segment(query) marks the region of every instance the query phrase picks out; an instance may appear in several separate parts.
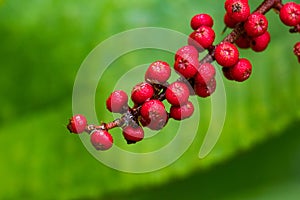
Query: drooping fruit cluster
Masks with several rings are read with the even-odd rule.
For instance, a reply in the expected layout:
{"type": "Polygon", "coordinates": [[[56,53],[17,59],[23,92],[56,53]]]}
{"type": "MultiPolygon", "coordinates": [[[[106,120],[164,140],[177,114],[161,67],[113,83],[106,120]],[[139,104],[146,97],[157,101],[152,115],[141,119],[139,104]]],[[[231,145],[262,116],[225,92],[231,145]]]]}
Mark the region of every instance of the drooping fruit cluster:
{"type": "MultiPolygon", "coordinates": [[[[213,94],[216,89],[215,68],[211,63],[215,60],[222,68],[223,74],[227,79],[242,82],[248,79],[252,72],[252,65],[248,59],[240,57],[239,48],[245,49],[250,48],[256,52],[264,51],[267,47],[270,41],[270,35],[268,31],[268,21],[264,14],[273,8],[278,11],[281,21],[288,26],[292,27],[291,32],[300,32],[300,5],[294,2],[290,2],[283,5],[280,0],[277,1],[265,0],[252,14],[247,0],[226,0],[224,20],[226,27],[234,29],[231,33],[224,38],[220,43],[214,45],[216,35],[213,29],[214,21],[210,15],[203,13],[197,14],[191,18],[190,25],[193,31],[189,36],[187,41],[187,45],[179,48],[175,54],[174,69],[180,77],[175,81],[171,83],[168,82],[172,71],[170,65],[166,62],[159,60],[150,64],[145,73],[144,77],[144,81],[135,85],[131,92],[130,98],[133,103],[131,108],[128,103],[129,98],[125,91],[119,90],[113,91],[106,100],[106,108],[111,112],[121,114],[121,117],[109,123],[101,123],[99,126],[87,124],[86,118],[80,114],[74,115],[69,121],[67,127],[70,132],[77,134],[85,132],[90,133],[90,140],[95,149],[103,151],[111,148],[113,144],[113,137],[108,131],[113,128],[120,127],[124,138],[128,144],[136,143],[144,139],[145,135],[144,128],[146,127],[152,130],[159,130],[166,126],[170,119],[178,120],[183,120],[191,117],[194,111],[194,104],[188,99],[192,95],[196,95],[204,98],[213,94]],[[199,54],[207,50],[207,54],[199,62],[199,54]],[[166,103],[170,103],[170,109],[166,110],[166,103]]],[[[294,45],[294,52],[300,63],[300,41],[294,45]]]]}

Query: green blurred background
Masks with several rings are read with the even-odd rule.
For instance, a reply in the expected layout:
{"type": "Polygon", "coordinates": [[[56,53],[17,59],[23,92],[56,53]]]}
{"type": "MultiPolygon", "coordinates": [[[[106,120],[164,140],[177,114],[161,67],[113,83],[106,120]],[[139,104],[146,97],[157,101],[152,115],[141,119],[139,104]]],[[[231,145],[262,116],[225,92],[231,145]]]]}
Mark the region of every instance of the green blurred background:
{"type": "MultiPolygon", "coordinates": [[[[198,158],[198,152],[210,120],[210,99],[199,99],[201,117],[197,138],[185,154],[173,164],[159,171],[145,174],[129,174],[110,169],[99,162],[87,151],[78,137],[67,132],[65,126],[72,113],[72,89],[77,71],[86,56],[97,44],[115,34],[129,29],[148,26],[169,28],[186,34],[190,34],[189,21],[194,14],[206,12],[212,15],[215,20],[216,41],[222,40],[222,18],[224,14],[223,1],[215,0],[210,1],[132,0],[127,1],[121,0],[82,1],[78,0],[28,0],[24,1],[12,0],[0,0],[0,58],[1,62],[0,75],[1,106],[0,119],[0,199],[151,199],[155,198],[192,199],[298,199],[300,184],[300,66],[292,52],[292,46],[299,39],[299,35],[288,34],[288,28],[281,24],[277,15],[273,12],[267,13],[272,41],[266,51],[260,54],[249,51],[241,51],[242,56],[251,59],[254,69],[252,77],[244,83],[237,83],[224,80],[227,94],[227,115],[225,125],[220,139],[210,155],[202,160],[198,158]]],[[[160,59],[172,62],[173,55],[155,51],[150,54],[146,50],[126,55],[112,65],[97,92],[107,97],[120,76],[133,67],[160,59]]],[[[147,148],[161,140],[169,141],[176,128],[174,124],[163,131],[170,136],[153,138],[135,145],[137,149],[147,148]]],[[[99,120],[107,121],[113,118],[105,110],[104,99],[98,97],[97,109],[99,120]]],[[[113,130],[118,144],[123,145],[119,130],[113,130]]],[[[252,9],[262,1],[253,0],[251,4],[252,9]]]]}

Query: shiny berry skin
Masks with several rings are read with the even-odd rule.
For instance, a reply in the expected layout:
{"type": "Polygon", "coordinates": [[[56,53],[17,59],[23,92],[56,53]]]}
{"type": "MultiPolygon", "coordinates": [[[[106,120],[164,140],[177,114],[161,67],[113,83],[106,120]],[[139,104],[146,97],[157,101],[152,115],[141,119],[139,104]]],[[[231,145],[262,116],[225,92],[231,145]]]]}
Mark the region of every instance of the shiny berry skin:
{"type": "Polygon", "coordinates": [[[189,60],[191,58],[197,58],[198,60],[199,56],[199,52],[198,51],[194,46],[190,45],[185,45],[187,46],[184,46],[177,50],[176,54],[175,55],[175,60],[177,60],[179,58],[183,58],[187,60],[189,60]]]}
{"type": "Polygon", "coordinates": [[[216,88],[216,82],[215,78],[212,79],[208,82],[210,83],[204,84],[195,84],[194,86],[194,90],[196,94],[197,95],[204,98],[210,96],[213,92],[214,94],[214,92],[216,88]]]}
{"type": "Polygon", "coordinates": [[[262,14],[258,13],[254,13],[249,16],[244,25],[245,30],[248,36],[252,37],[256,37],[261,35],[267,31],[268,27],[268,21],[266,17],[262,14]]]}
{"type": "Polygon", "coordinates": [[[214,30],[210,27],[206,26],[202,26],[190,34],[188,41],[188,44],[194,46],[200,51],[204,49],[206,49],[212,45],[215,39],[215,34],[214,30]]]}
{"type": "Polygon", "coordinates": [[[246,58],[242,58],[240,59],[239,59],[238,63],[231,68],[230,67],[230,72],[232,79],[236,80],[234,81],[242,82],[246,80],[250,77],[252,70],[252,66],[249,60],[245,59],[246,58]]]}
{"type": "Polygon", "coordinates": [[[174,82],[168,86],[165,94],[167,101],[172,105],[179,106],[185,104],[188,100],[190,94],[188,86],[185,83],[177,81],[175,82],[174,82]]]}
{"type": "Polygon", "coordinates": [[[226,27],[231,28],[235,28],[235,27],[238,22],[234,21],[233,19],[229,17],[227,13],[225,13],[224,18],[225,19],[223,19],[226,26],[226,27]]]}
{"type": "Polygon", "coordinates": [[[248,2],[244,0],[231,0],[226,2],[226,9],[228,16],[236,22],[241,22],[246,21],[248,17],[250,14],[250,8],[248,2]]]}
{"type": "Polygon", "coordinates": [[[260,52],[265,50],[267,47],[270,41],[270,35],[268,31],[265,32],[265,33],[257,37],[252,38],[250,43],[251,47],[252,50],[256,52],[260,52]]]}
{"type": "Polygon", "coordinates": [[[300,4],[298,4],[294,2],[289,2],[285,4],[284,4],[280,11],[279,15],[281,20],[285,25],[290,26],[295,26],[300,23],[300,4]]]}
{"type": "Polygon", "coordinates": [[[80,114],[76,114],[78,115],[74,115],[71,119],[70,117],[69,124],[67,126],[68,130],[72,133],[79,134],[83,132],[84,132],[86,125],[87,127],[87,122],[86,118],[82,115],[80,114]]]}
{"type": "Polygon", "coordinates": [[[238,47],[242,49],[246,49],[250,48],[250,38],[245,34],[241,35],[235,42],[235,43],[238,47]]]}
{"type": "Polygon", "coordinates": [[[90,140],[92,144],[95,148],[96,150],[100,150],[103,151],[107,150],[111,148],[113,144],[113,139],[111,135],[108,131],[104,130],[96,130],[91,133],[90,140]]]}
{"type": "Polygon", "coordinates": [[[294,47],[293,51],[295,55],[299,57],[300,55],[300,42],[297,42],[294,46],[294,47]]]}
{"type": "Polygon", "coordinates": [[[202,26],[205,26],[212,27],[214,23],[212,17],[210,15],[202,13],[203,14],[198,14],[192,17],[190,24],[192,29],[195,30],[196,30],[202,26]]]}
{"type": "Polygon", "coordinates": [[[135,142],[141,141],[144,137],[144,132],[143,128],[139,126],[135,127],[129,126],[125,126],[127,127],[123,128],[123,135],[128,144],[137,143],[135,142]]]}
{"type": "Polygon", "coordinates": [[[229,80],[234,80],[233,76],[232,78],[231,69],[233,67],[223,67],[222,70],[224,77],[229,80]]]}
{"type": "Polygon", "coordinates": [[[150,99],[154,94],[154,89],[152,85],[146,82],[141,82],[143,83],[140,83],[135,86],[134,87],[131,93],[131,98],[134,103],[138,105],[140,105],[144,103],[145,101],[150,99]]]}
{"type": "Polygon", "coordinates": [[[142,124],[142,125],[147,127],[153,130],[159,130],[163,128],[166,124],[168,120],[168,116],[164,105],[161,101],[154,99],[148,101],[143,104],[140,110],[140,114],[141,116],[140,121],[142,124]]]}
{"type": "Polygon", "coordinates": [[[128,97],[126,93],[124,91],[120,90],[115,90],[117,91],[112,92],[106,101],[106,107],[110,112],[117,113],[125,113],[128,108],[128,97]]]}
{"type": "Polygon", "coordinates": [[[171,74],[171,69],[168,63],[167,63],[163,61],[157,61],[150,64],[145,74],[145,81],[150,82],[148,83],[162,84],[166,82],[169,78],[171,74]]]}
{"type": "Polygon", "coordinates": [[[179,74],[188,79],[189,78],[193,77],[197,72],[197,68],[199,64],[199,62],[197,58],[195,57],[190,57],[187,59],[181,58],[183,57],[178,57],[175,62],[174,64],[174,68],[179,74]]]}
{"type": "Polygon", "coordinates": [[[198,68],[198,72],[195,77],[194,79],[196,84],[207,84],[211,79],[215,77],[216,72],[214,66],[212,64],[208,63],[205,63],[199,66],[201,67],[198,68]]]}
{"type": "Polygon", "coordinates": [[[223,42],[216,46],[215,53],[215,58],[218,64],[224,67],[230,67],[236,64],[239,58],[239,52],[236,46],[233,44],[229,42],[223,42]]]}
{"type": "Polygon", "coordinates": [[[194,107],[192,103],[193,102],[188,101],[187,103],[181,106],[171,106],[170,111],[170,117],[176,120],[181,120],[191,117],[194,111],[194,107]]]}

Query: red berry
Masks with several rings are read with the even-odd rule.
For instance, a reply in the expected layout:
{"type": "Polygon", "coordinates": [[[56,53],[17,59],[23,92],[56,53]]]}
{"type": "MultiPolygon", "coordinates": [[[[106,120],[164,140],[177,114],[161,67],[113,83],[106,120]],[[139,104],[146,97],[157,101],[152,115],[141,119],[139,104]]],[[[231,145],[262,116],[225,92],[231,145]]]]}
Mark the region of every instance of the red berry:
{"type": "Polygon", "coordinates": [[[178,57],[174,64],[174,68],[176,71],[177,72],[187,79],[193,77],[197,72],[197,68],[199,64],[199,62],[197,58],[194,58],[190,57],[189,60],[188,60],[178,57]]]}
{"type": "Polygon", "coordinates": [[[190,34],[188,41],[188,44],[194,46],[200,51],[204,49],[206,49],[212,45],[215,39],[215,34],[214,30],[210,27],[206,26],[202,26],[190,34]]]}
{"type": "Polygon", "coordinates": [[[143,128],[139,126],[135,127],[129,126],[125,126],[127,127],[123,128],[123,135],[126,140],[128,144],[135,143],[143,139],[144,137],[144,132],[143,128]]]}
{"type": "MultiPolygon", "coordinates": [[[[235,0],[226,0],[224,6],[225,10],[229,9],[227,7],[231,4],[232,4],[233,1],[237,1],[235,0]]],[[[248,4],[248,0],[244,0],[242,1],[248,4]]]]}
{"type": "Polygon", "coordinates": [[[198,84],[207,84],[211,79],[215,77],[216,72],[214,66],[211,64],[209,63],[205,63],[201,65],[200,66],[198,70],[198,72],[195,77],[195,83],[198,84]]]}
{"type": "Polygon", "coordinates": [[[223,67],[222,70],[223,74],[225,77],[226,78],[229,80],[234,80],[234,78],[232,76],[231,71],[231,67],[223,67]]]}
{"type": "Polygon", "coordinates": [[[224,18],[224,22],[226,26],[227,27],[231,28],[235,28],[235,27],[238,22],[234,21],[233,19],[229,17],[227,13],[225,13],[224,18]]]}
{"type": "Polygon", "coordinates": [[[297,26],[295,25],[300,24],[300,4],[298,4],[294,2],[289,2],[285,4],[284,4],[280,11],[279,15],[281,20],[285,25],[290,26],[297,26]]]}
{"type": "Polygon", "coordinates": [[[256,37],[265,33],[268,27],[268,21],[266,17],[262,14],[258,13],[254,13],[249,16],[244,25],[245,30],[248,36],[252,37],[256,37]]]}
{"type": "Polygon", "coordinates": [[[293,51],[295,55],[299,57],[300,55],[300,42],[297,42],[294,46],[294,47],[293,51]]]}
{"type": "Polygon", "coordinates": [[[211,16],[207,14],[196,14],[198,15],[193,16],[191,20],[190,24],[193,30],[197,30],[199,27],[204,26],[212,27],[213,25],[213,20],[211,16]]]}
{"type": "Polygon", "coordinates": [[[87,122],[86,118],[82,115],[80,114],[76,114],[78,115],[74,115],[71,119],[70,117],[69,124],[67,126],[68,130],[72,133],[78,134],[84,132],[86,125],[87,127],[87,122]]]}
{"type": "Polygon", "coordinates": [[[107,150],[112,147],[113,143],[113,139],[110,133],[105,130],[96,130],[91,133],[90,140],[92,144],[95,148],[96,150],[100,150],[102,151],[107,150]]]}
{"type": "Polygon", "coordinates": [[[117,91],[112,92],[106,101],[106,105],[107,109],[111,112],[117,113],[121,113],[126,112],[126,111],[128,108],[128,103],[127,105],[128,100],[128,96],[127,95],[124,91],[120,90],[115,90],[117,91]]]}
{"type": "Polygon", "coordinates": [[[270,35],[268,31],[265,32],[265,33],[257,37],[252,38],[250,43],[252,50],[257,51],[255,52],[260,52],[265,50],[267,47],[270,41],[270,35]]]}
{"type": "Polygon", "coordinates": [[[175,60],[179,59],[177,58],[182,58],[188,60],[191,58],[197,58],[198,60],[199,56],[199,53],[195,47],[191,45],[187,45],[185,46],[184,46],[177,50],[176,54],[175,55],[175,60]]]}
{"type": "Polygon", "coordinates": [[[240,36],[235,42],[238,47],[242,49],[246,49],[250,47],[250,41],[249,37],[245,34],[244,34],[240,36]]]}
{"type": "Polygon", "coordinates": [[[237,64],[230,68],[230,73],[232,77],[235,81],[242,82],[246,80],[250,77],[252,70],[252,66],[249,60],[248,60],[244,58],[240,58],[237,64]]]}
{"type": "Polygon", "coordinates": [[[250,8],[248,2],[244,0],[232,0],[226,2],[227,6],[226,7],[227,15],[236,22],[241,22],[246,21],[248,17],[250,14],[250,8]]]}
{"type": "Polygon", "coordinates": [[[216,87],[216,81],[214,77],[213,79],[211,79],[209,83],[205,84],[195,84],[194,87],[195,93],[199,96],[204,98],[209,96],[215,91],[216,87]]]}
{"type": "Polygon", "coordinates": [[[166,91],[165,95],[168,102],[172,105],[179,106],[185,104],[188,100],[190,94],[188,86],[185,83],[177,81],[169,85],[166,91]]]}
{"type": "Polygon", "coordinates": [[[140,122],[141,122],[143,126],[147,126],[149,128],[153,130],[159,130],[163,128],[167,122],[168,118],[166,110],[164,105],[161,101],[153,99],[148,101],[143,104],[140,110],[140,116],[141,114],[140,122]]]}
{"type": "Polygon", "coordinates": [[[192,103],[193,102],[188,101],[187,103],[181,106],[171,106],[170,111],[170,117],[171,117],[176,120],[182,120],[188,118],[192,115],[194,111],[194,107],[192,103]]]}
{"type": "Polygon", "coordinates": [[[236,46],[233,44],[229,42],[223,42],[216,46],[215,53],[215,58],[218,64],[224,67],[230,67],[237,63],[237,62],[239,58],[239,52],[236,46]]]}
{"type": "Polygon", "coordinates": [[[150,99],[154,94],[154,89],[152,85],[146,82],[141,82],[143,83],[140,83],[135,86],[134,87],[131,93],[131,98],[134,103],[139,105],[144,103],[145,101],[150,99]]]}
{"type": "Polygon", "coordinates": [[[169,64],[165,62],[161,61],[155,61],[157,62],[153,62],[148,68],[145,74],[145,80],[150,83],[161,84],[165,83],[169,78],[171,74],[171,70],[169,64]]]}

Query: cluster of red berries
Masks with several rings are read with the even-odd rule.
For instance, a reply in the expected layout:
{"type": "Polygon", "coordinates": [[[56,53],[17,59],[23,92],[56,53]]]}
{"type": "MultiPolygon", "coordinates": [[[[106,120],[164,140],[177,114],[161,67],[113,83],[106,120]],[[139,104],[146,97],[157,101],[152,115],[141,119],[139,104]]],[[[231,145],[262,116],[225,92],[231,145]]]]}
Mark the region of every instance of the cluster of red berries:
{"type": "MultiPolygon", "coordinates": [[[[153,130],[160,130],[166,125],[169,119],[182,120],[191,117],[194,111],[194,107],[189,98],[192,94],[204,98],[209,96],[216,90],[216,71],[211,62],[215,60],[222,68],[222,72],[227,79],[241,82],[247,80],[251,74],[252,70],[252,65],[248,59],[239,57],[239,51],[237,47],[242,48],[250,48],[256,52],[260,52],[266,49],[270,41],[270,35],[268,31],[268,19],[260,12],[250,12],[250,8],[247,0],[225,0],[225,7],[226,12],[224,18],[225,25],[230,28],[239,29],[238,36],[231,40],[224,40],[217,45],[213,45],[215,38],[215,31],[212,29],[214,22],[211,16],[207,14],[198,14],[191,18],[190,24],[193,31],[188,38],[188,45],[182,47],[176,52],[175,57],[174,68],[180,77],[179,79],[172,83],[167,82],[171,74],[171,68],[168,63],[161,60],[151,63],[145,73],[144,80],[133,87],[130,97],[133,103],[132,108],[128,104],[129,98],[125,91],[117,90],[111,93],[106,101],[106,108],[111,112],[123,115],[109,124],[103,123],[99,126],[92,125],[88,125],[86,119],[83,115],[77,114],[71,118],[67,127],[70,132],[78,134],[84,132],[89,133],[92,145],[98,150],[106,150],[112,147],[113,142],[113,138],[107,130],[117,127],[122,128],[123,135],[128,144],[135,143],[142,140],[144,136],[143,126],[153,130]],[[208,55],[199,61],[199,53],[208,50],[208,55]],[[164,102],[165,99],[170,105],[170,109],[167,112],[164,102]]],[[[280,11],[280,18],[283,23],[294,28],[300,32],[300,5],[292,2],[275,7],[280,11]]],[[[294,47],[294,52],[300,61],[300,41],[294,47]]]]}

